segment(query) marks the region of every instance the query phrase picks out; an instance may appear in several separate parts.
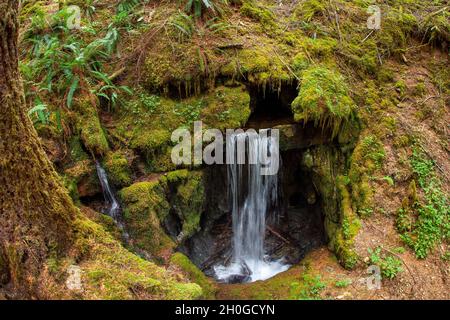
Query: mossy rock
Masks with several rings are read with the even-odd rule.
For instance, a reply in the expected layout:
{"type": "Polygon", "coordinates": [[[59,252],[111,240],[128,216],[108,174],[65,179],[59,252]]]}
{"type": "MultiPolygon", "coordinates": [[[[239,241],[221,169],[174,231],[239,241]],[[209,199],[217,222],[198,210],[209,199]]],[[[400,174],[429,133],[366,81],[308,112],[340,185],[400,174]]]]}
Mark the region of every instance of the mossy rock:
{"type": "Polygon", "coordinates": [[[175,265],[181,269],[185,273],[186,273],[190,281],[197,284],[202,288],[203,292],[202,299],[214,299],[217,288],[212,279],[210,279],[198,268],[190,261],[188,257],[178,251],[177,253],[174,253],[170,259],[171,264],[175,265]]]}
{"type": "Polygon", "coordinates": [[[381,169],[385,157],[385,153],[383,145],[377,137],[371,134],[364,133],[360,138],[352,154],[348,177],[350,182],[351,188],[352,199],[355,211],[362,216],[368,216],[373,210],[373,190],[369,177],[373,175],[376,171],[381,169]]]}
{"type": "Polygon", "coordinates": [[[337,186],[340,197],[340,225],[330,242],[330,246],[332,246],[341,264],[348,269],[352,269],[357,263],[359,258],[353,247],[354,239],[357,235],[360,229],[361,225],[359,218],[354,212],[352,208],[352,200],[346,184],[348,183],[348,178],[340,175],[337,179],[337,186]]]}
{"type": "Polygon", "coordinates": [[[349,95],[349,90],[343,77],[337,71],[321,66],[315,66],[307,69],[303,72],[299,93],[292,103],[292,109],[295,121],[313,121],[315,125],[332,131],[332,136],[336,136],[341,130],[344,130],[350,121],[354,121],[354,113],[355,105],[352,99],[349,95]]]}
{"type": "Polygon", "coordinates": [[[157,180],[150,182],[139,182],[121,190],[119,194],[124,210],[124,219],[131,237],[139,248],[143,249],[157,256],[161,255],[164,251],[171,250],[174,246],[173,241],[167,236],[162,228],[160,223],[166,217],[169,212],[169,204],[166,199],[165,190],[157,180]]]}
{"type": "Polygon", "coordinates": [[[77,121],[76,125],[83,143],[87,150],[96,155],[105,155],[109,149],[109,145],[99,119],[97,110],[98,100],[96,97],[92,102],[89,98],[85,99],[79,99],[74,102],[74,108],[77,112],[77,121]]]}
{"type": "Polygon", "coordinates": [[[201,117],[208,127],[221,130],[237,128],[244,126],[250,116],[251,111],[250,108],[250,97],[244,86],[229,87],[219,86],[206,98],[206,105],[201,114],[201,117]]]}
{"type": "Polygon", "coordinates": [[[277,53],[277,49],[272,43],[265,43],[255,47],[242,49],[233,57],[229,63],[221,67],[220,71],[221,75],[235,79],[240,79],[242,78],[255,85],[263,87],[263,88],[268,87],[274,90],[278,90],[280,88],[282,83],[292,83],[295,79],[277,53]]]}
{"type": "Polygon", "coordinates": [[[129,185],[132,183],[132,174],[129,161],[125,152],[118,150],[120,151],[108,152],[104,160],[104,167],[112,184],[118,187],[121,187],[129,185]]]}
{"type": "Polygon", "coordinates": [[[181,233],[178,240],[183,241],[189,238],[198,231],[200,230],[200,220],[204,210],[205,200],[205,191],[202,171],[189,171],[184,169],[171,172],[169,172],[161,181],[166,182],[170,190],[170,201],[172,208],[177,215],[182,225],[181,233]]]}
{"type": "Polygon", "coordinates": [[[83,148],[81,140],[79,136],[75,135],[76,136],[72,136],[69,142],[70,153],[70,157],[73,162],[76,162],[84,160],[89,159],[89,155],[87,154],[83,148]]]}
{"type": "Polygon", "coordinates": [[[94,162],[89,159],[85,159],[77,162],[72,166],[66,169],[65,168],[63,180],[64,184],[68,189],[73,199],[76,200],[80,197],[93,196],[102,192],[95,166],[94,162]]]}
{"type": "Polygon", "coordinates": [[[148,95],[144,94],[126,106],[126,110],[120,112],[120,119],[115,133],[129,143],[129,147],[139,153],[144,155],[148,172],[165,172],[177,169],[171,158],[171,152],[174,144],[171,140],[172,132],[179,128],[186,128],[192,132],[193,121],[203,120],[204,128],[217,128],[222,130],[244,126],[250,115],[250,96],[243,86],[232,87],[220,86],[211,91],[201,95],[180,100],[159,97],[157,103],[152,103],[152,110],[146,104],[146,100],[156,100],[153,95],[151,99],[148,95]]]}
{"type": "MultiPolygon", "coordinates": [[[[196,284],[184,282],[174,273],[156,265],[137,256],[124,248],[99,225],[83,217],[75,222],[78,237],[73,248],[79,253],[79,266],[82,272],[82,281],[83,289],[79,297],[86,299],[160,299],[199,299],[203,294],[202,289],[196,284]]],[[[67,261],[66,265],[73,262],[67,261]]]]}

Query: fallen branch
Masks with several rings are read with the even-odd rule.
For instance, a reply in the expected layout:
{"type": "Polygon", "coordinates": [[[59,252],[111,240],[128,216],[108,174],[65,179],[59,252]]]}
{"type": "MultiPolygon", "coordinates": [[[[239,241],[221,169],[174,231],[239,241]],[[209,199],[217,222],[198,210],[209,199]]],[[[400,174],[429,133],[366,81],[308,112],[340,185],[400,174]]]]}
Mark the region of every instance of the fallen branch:
{"type": "Polygon", "coordinates": [[[276,236],[286,243],[290,243],[290,241],[285,238],[278,233],[279,232],[274,231],[271,227],[268,226],[266,227],[268,231],[272,233],[272,234],[276,236]]]}

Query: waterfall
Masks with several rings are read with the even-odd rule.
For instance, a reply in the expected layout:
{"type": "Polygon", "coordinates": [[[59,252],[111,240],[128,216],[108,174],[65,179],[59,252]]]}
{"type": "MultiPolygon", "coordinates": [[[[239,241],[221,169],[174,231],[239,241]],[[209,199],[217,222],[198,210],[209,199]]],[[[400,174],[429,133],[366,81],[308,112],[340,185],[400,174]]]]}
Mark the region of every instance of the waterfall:
{"type": "Polygon", "coordinates": [[[97,173],[101,186],[106,204],[108,207],[105,213],[109,216],[114,220],[121,231],[123,236],[126,241],[129,237],[125,230],[121,215],[121,208],[119,203],[109,183],[106,171],[103,168],[97,160],[96,162],[96,167],[97,173]]]}
{"type": "Polygon", "coordinates": [[[235,133],[227,137],[227,164],[229,192],[232,214],[233,237],[232,242],[233,248],[232,263],[228,266],[215,266],[215,272],[217,277],[222,280],[229,281],[253,281],[267,279],[289,267],[278,261],[270,261],[265,257],[264,242],[266,227],[266,220],[270,214],[276,216],[278,205],[278,174],[264,175],[264,168],[276,161],[278,166],[280,159],[278,146],[273,138],[267,134],[271,131],[266,129],[257,134],[241,133],[235,133]]]}

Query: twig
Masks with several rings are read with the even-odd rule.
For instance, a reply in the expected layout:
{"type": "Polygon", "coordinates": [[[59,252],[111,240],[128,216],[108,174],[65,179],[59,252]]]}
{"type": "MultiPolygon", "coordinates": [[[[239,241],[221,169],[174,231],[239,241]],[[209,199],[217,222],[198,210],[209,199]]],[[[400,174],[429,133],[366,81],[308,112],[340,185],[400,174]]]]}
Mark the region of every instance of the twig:
{"type": "MultiPolygon", "coordinates": [[[[339,16],[336,9],[336,7],[334,4],[333,8],[334,12],[335,20],[337,27],[339,38],[340,42],[342,42],[342,36],[339,23],[339,16]]],[[[330,7],[331,5],[331,0],[330,2],[330,7]]]]}
{"type": "Polygon", "coordinates": [[[361,42],[362,43],[366,41],[372,34],[374,31],[374,29],[372,29],[369,33],[361,42]]]}
{"type": "Polygon", "coordinates": [[[267,230],[279,238],[286,243],[290,243],[290,241],[285,238],[271,228],[272,227],[267,226],[267,228],[266,226],[267,230]]]}

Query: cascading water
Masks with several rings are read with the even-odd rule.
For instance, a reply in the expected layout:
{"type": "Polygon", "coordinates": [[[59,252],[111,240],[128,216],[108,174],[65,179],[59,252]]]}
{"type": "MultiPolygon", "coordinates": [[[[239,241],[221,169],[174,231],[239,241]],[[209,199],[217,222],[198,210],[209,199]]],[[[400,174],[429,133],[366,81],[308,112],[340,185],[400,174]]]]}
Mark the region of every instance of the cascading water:
{"type": "Polygon", "coordinates": [[[97,173],[102,189],[106,204],[107,204],[108,208],[105,213],[115,220],[117,226],[121,229],[123,237],[126,241],[129,237],[125,230],[124,225],[121,219],[121,208],[119,203],[116,198],[108,180],[107,174],[103,167],[96,160],[96,167],[97,173]]]}
{"type": "Polygon", "coordinates": [[[233,246],[233,253],[231,265],[226,266],[220,265],[214,267],[216,277],[220,280],[231,282],[249,282],[268,279],[278,273],[287,270],[289,266],[282,263],[281,260],[269,261],[265,255],[264,242],[266,227],[266,220],[270,214],[276,215],[278,204],[278,173],[263,175],[264,168],[271,165],[273,161],[277,161],[277,170],[280,162],[279,150],[273,138],[267,134],[270,130],[265,130],[257,134],[239,133],[231,135],[227,138],[227,148],[228,180],[232,214],[233,236],[232,242],[233,246]],[[245,165],[247,159],[249,164],[245,165]]]}

